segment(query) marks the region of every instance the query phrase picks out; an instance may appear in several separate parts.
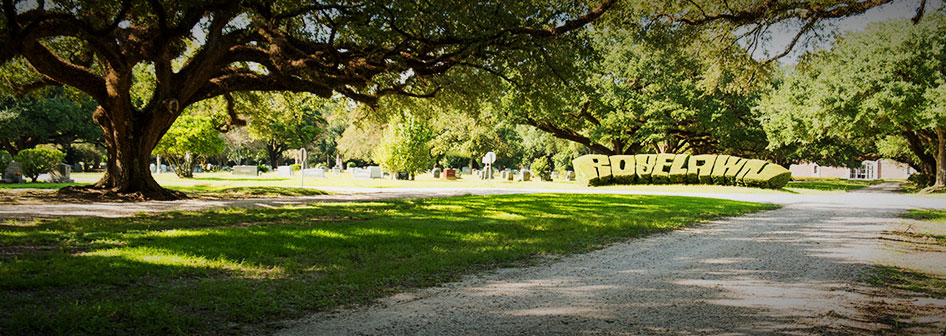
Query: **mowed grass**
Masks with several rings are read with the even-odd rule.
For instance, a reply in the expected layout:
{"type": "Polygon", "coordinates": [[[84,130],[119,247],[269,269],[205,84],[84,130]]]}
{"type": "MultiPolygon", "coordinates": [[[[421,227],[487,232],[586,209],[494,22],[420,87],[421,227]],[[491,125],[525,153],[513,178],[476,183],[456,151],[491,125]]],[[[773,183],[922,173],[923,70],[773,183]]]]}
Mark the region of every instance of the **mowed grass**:
{"type": "Polygon", "coordinates": [[[223,334],[266,333],[281,325],[281,320],[303,316],[310,312],[362,303],[409,288],[436,285],[479,270],[522,263],[537,255],[562,255],[589,251],[617,241],[681,227],[714,218],[770,209],[777,206],[703,198],[627,195],[535,194],[529,195],[473,196],[435,199],[317,205],[276,209],[231,209],[203,212],[180,212],[115,219],[77,218],[35,223],[9,223],[0,225],[0,334],[223,334]]]}
{"type": "Polygon", "coordinates": [[[903,214],[899,217],[920,221],[919,222],[911,224],[910,228],[916,235],[935,239],[938,245],[946,247],[946,210],[927,210],[913,209],[903,214]]]}
{"type": "Polygon", "coordinates": [[[217,198],[221,197],[232,198],[266,197],[285,196],[310,196],[323,195],[328,194],[324,191],[313,189],[286,187],[245,186],[239,187],[217,187],[202,185],[196,186],[171,186],[167,188],[185,192],[189,197],[202,198],[217,198]]]}
{"type": "Polygon", "coordinates": [[[84,185],[84,183],[48,183],[39,182],[35,183],[9,184],[4,183],[0,183],[0,189],[57,189],[62,188],[68,186],[80,185],[84,185]]]}
{"type": "Polygon", "coordinates": [[[836,178],[817,179],[809,178],[800,180],[794,180],[789,182],[786,188],[797,189],[804,189],[828,191],[848,191],[860,189],[872,185],[881,183],[885,180],[848,180],[836,178]]]}
{"type": "MultiPolygon", "coordinates": [[[[946,279],[943,275],[944,269],[923,269],[912,263],[913,259],[908,257],[896,266],[887,265],[875,267],[874,271],[869,281],[873,284],[919,292],[938,299],[946,299],[946,279]]],[[[904,230],[899,232],[904,241],[913,241],[912,245],[919,250],[926,251],[937,249],[942,250],[946,245],[946,210],[928,210],[914,209],[902,214],[901,218],[912,220],[906,223],[904,230]],[[938,247],[926,247],[927,244],[932,245],[938,245],[938,247]]]]}

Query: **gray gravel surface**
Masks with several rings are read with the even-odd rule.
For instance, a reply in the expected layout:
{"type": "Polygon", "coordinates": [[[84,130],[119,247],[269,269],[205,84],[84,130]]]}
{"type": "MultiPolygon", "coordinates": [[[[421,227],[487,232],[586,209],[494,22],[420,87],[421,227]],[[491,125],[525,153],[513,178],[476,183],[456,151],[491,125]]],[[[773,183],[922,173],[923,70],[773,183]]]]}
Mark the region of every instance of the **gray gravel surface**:
{"type": "Polygon", "coordinates": [[[888,297],[860,281],[867,277],[870,267],[882,257],[879,237],[904,208],[946,208],[944,199],[926,199],[902,195],[878,194],[867,192],[825,196],[720,194],[721,198],[774,202],[785,205],[782,209],[722,220],[682,230],[618,244],[594,252],[546,261],[537,266],[507,269],[469,276],[461,281],[384,298],[371,305],[320,313],[290,323],[291,327],[281,331],[279,335],[518,335],[727,334],[731,335],[756,334],[801,335],[816,334],[888,334],[896,331],[871,307],[892,304],[911,312],[925,314],[923,322],[905,333],[939,335],[946,326],[946,300],[910,297],[888,297]]]}

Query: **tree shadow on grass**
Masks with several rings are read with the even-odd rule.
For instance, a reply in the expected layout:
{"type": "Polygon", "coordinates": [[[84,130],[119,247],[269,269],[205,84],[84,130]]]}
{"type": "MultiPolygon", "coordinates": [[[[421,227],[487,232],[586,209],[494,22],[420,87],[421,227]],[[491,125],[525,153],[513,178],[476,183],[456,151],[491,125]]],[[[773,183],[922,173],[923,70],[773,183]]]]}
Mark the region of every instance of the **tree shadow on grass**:
{"type": "Polygon", "coordinates": [[[455,279],[474,270],[506,265],[537,254],[581,252],[642,234],[668,229],[682,222],[745,211],[733,207],[740,202],[691,198],[623,195],[508,195],[487,197],[473,196],[446,199],[374,202],[277,209],[232,209],[203,212],[179,212],[119,219],[75,218],[31,225],[0,225],[0,240],[20,244],[60,244],[61,252],[12,256],[2,259],[0,289],[17,299],[3,304],[5,330],[51,333],[85,330],[94,334],[219,332],[233,327],[300,316],[304,312],[363,302],[409,287],[427,286],[455,279]],[[152,313],[163,309],[167,314],[152,313]]]}

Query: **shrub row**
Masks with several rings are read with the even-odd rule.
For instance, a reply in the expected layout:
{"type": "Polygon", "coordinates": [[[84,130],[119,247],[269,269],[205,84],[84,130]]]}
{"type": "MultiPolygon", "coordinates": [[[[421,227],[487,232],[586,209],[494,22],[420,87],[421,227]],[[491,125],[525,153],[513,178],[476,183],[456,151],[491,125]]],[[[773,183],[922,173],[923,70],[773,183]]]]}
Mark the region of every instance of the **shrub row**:
{"type": "Polygon", "coordinates": [[[592,154],[576,158],[572,163],[581,178],[588,180],[589,185],[595,186],[617,184],[701,184],[734,185],[778,189],[784,187],[791,179],[791,173],[783,167],[763,160],[755,160],[726,155],[654,154],[622,155],[609,156],[592,154]]]}

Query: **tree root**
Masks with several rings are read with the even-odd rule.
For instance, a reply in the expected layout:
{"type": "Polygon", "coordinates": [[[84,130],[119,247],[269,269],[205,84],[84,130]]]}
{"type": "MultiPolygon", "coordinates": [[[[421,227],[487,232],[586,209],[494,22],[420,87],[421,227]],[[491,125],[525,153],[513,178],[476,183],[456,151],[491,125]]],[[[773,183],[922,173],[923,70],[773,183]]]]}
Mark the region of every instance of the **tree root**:
{"type": "Polygon", "coordinates": [[[917,193],[922,194],[942,193],[946,192],[946,187],[942,186],[931,186],[918,191],[920,192],[917,193]]]}
{"type": "Polygon", "coordinates": [[[89,185],[85,186],[69,186],[58,189],[57,196],[67,198],[73,198],[97,201],[110,201],[133,202],[153,200],[177,200],[190,198],[184,193],[179,191],[160,188],[160,190],[148,191],[142,191],[127,193],[118,192],[113,188],[107,188],[94,185],[89,185]]]}

